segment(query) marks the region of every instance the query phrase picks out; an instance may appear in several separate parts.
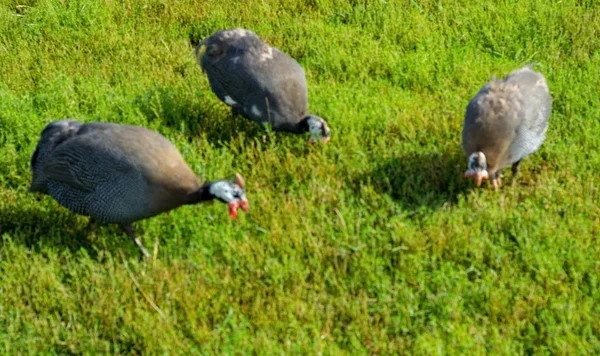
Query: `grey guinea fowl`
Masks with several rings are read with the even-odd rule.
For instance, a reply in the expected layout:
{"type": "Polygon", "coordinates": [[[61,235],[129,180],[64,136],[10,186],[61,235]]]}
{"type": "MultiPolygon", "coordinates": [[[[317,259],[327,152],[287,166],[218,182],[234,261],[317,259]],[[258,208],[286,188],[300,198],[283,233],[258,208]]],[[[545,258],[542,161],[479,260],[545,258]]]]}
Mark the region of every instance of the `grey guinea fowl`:
{"type": "Polygon", "coordinates": [[[31,160],[32,181],[30,191],[48,194],[63,206],[76,213],[89,216],[99,222],[120,224],[137,245],[145,256],[150,256],[135,234],[131,224],[136,221],[154,216],[186,204],[192,204],[216,199],[228,204],[231,218],[237,217],[237,209],[249,210],[241,176],[236,175],[236,182],[221,180],[202,184],[186,163],[174,145],[158,133],[141,127],[104,123],[91,123],[85,124],[72,120],[60,120],[49,123],[44,129],[31,160]]]}
{"type": "Polygon", "coordinates": [[[468,158],[468,168],[465,173],[465,177],[473,178],[477,186],[481,185],[482,180],[489,178],[494,188],[499,188],[501,183],[498,171],[512,164],[513,176],[517,174],[521,160],[539,149],[544,140],[552,107],[552,102],[547,83],[542,74],[533,71],[530,67],[526,66],[511,73],[505,78],[500,80],[494,79],[484,86],[469,103],[466,109],[462,134],[462,143],[463,149],[468,158]]]}
{"type": "Polygon", "coordinates": [[[240,28],[218,31],[197,45],[195,52],[202,68],[206,73],[212,90],[220,100],[232,107],[232,111],[263,125],[269,123],[274,130],[295,133],[311,132],[311,143],[320,140],[327,142],[330,137],[330,131],[324,119],[308,113],[308,95],[305,74],[298,62],[285,53],[265,43],[253,32],[240,28]]]}

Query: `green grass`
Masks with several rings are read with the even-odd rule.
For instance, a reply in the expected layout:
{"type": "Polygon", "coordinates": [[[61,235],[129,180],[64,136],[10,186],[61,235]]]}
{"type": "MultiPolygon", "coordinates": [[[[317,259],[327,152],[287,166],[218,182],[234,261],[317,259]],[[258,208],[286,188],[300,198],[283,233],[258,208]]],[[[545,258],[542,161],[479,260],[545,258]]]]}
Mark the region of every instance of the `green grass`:
{"type": "Polygon", "coordinates": [[[188,353],[329,354],[405,353],[410,354],[599,354],[600,346],[600,3],[593,1],[403,1],[315,0],[308,1],[164,0],[0,0],[0,354],[188,353]],[[173,141],[199,176],[206,179],[227,177],[238,171],[245,176],[252,211],[231,222],[223,205],[190,206],[135,224],[148,248],[157,250],[156,259],[141,264],[135,245],[112,225],[88,231],[86,218],[72,214],[50,198],[27,193],[30,158],[42,128],[52,120],[66,117],[142,125],[159,131],[173,141]],[[308,74],[311,111],[326,118],[332,130],[332,142],[326,146],[308,147],[308,137],[271,133],[231,113],[212,93],[193,55],[190,38],[203,38],[218,29],[245,26],[299,60],[308,74]],[[467,163],[459,143],[466,103],[493,74],[499,77],[531,61],[546,75],[555,101],[547,138],[540,151],[526,160],[517,181],[499,191],[476,189],[461,177],[467,163]]]}

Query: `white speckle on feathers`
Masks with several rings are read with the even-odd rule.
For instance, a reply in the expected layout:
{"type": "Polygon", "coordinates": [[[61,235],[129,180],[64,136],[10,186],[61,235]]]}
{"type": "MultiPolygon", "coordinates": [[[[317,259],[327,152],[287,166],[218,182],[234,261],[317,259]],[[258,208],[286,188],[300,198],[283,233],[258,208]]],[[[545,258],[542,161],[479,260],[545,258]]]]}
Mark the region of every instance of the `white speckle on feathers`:
{"type": "Polygon", "coordinates": [[[239,37],[244,37],[248,35],[248,31],[244,29],[234,29],[226,31],[223,32],[223,36],[224,38],[239,37]]]}
{"type": "Polygon", "coordinates": [[[226,104],[231,105],[229,106],[237,105],[237,102],[233,100],[230,96],[225,96],[224,100],[226,104]]]}
{"type": "Polygon", "coordinates": [[[536,83],[536,85],[546,89],[547,90],[548,90],[548,86],[546,81],[543,77],[539,79],[536,83]]]}
{"type": "Polygon", "coordinates": [[[256,116],[260,117],[262,116],[262,112],[258,109],[256,105],[253,105],[251,109],[252,114],[254,114],[256,116]]]}
{"type": "Polygon", "coordinates": [[[268,46],[267,46],[261,54],[260,57],[260,61],[262,62],[273,58],[273,51],[272,47],[268,46]]]}

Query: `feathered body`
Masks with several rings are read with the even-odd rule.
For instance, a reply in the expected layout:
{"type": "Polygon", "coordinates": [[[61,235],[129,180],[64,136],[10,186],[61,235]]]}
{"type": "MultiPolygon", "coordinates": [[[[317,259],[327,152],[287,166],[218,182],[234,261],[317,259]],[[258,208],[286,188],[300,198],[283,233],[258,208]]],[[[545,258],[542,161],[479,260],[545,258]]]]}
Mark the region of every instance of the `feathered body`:
{"type": "Polygon", "coordinates": [[[207,74],[211,89],[220,100],[232,107],[233,111],[253,121],[263,124],[269,123],[275,131],[285,131],[295,133],[311,132],[316,138],[329,138],[329,130],[324,120],[308,113],[308,93],[304,70],[298,62],[285,53],[265,43],[253,32],[243,29],[220,30],[204,40],[195,50],[203,71],[207,74]],[[206,47],[202,54],[200,49],[206,47]]]}
{"type": "Polygon", "coordinates": [[[48,124],[43,131],[31,160],[32,181],[30,191],[48,194],[63,206],[76,213],[88,216],[99,222],[121,224],[142,250],[147,253],[135,236],[130,223],[165,212],[183,205],[216,199],[229,204],[230,214],[235,218],[237,208],[241,207],[247,211],[248,207],[241,177],[237,175],[235,183],[225,181],[207,182],[203,185],[184,160],[174,145],[158,133],[141,127],[108,123],[91,123],[85,124],[72,120],[60,120],[48,124]]]}
{"type": "Polygon", "coordinates": [[[501,169],[511,165],[518,164],[521,160],[539,149],[544,140],[552,107],[552,101],[546,80],[540,73],[535,72],[528,67],[524,67],[509,74],[506,78],[499,80],[495,79],[485,85],[469,103],[466,110],[462,134],[462,144],[464,151],[470,158],[469,166],[477,167],[483,163],[491,179],[495,179],[501,169]],[[483,153],[483,162],[478,162],[482,158],[472,154],[483,153]]]}
{"type": "Polygon", "coordinates": [[[47,193],[63,206],[76,213],[86,215],[104,223],[128,223],[153,216],[193,201],[194,195],[202,184],[183,159],[175,146],[160,134],[142,127],[102,123],[81,124],[67,121],[50,124],[69,128],[65,131],[58,130],[55,134],[59,143],[48,152],[42,153],[43,148],[39,146],[32,162],[33,179],[31,190],[47,193]],[[77,131],[70,129],[79,126],[77,131]]]}

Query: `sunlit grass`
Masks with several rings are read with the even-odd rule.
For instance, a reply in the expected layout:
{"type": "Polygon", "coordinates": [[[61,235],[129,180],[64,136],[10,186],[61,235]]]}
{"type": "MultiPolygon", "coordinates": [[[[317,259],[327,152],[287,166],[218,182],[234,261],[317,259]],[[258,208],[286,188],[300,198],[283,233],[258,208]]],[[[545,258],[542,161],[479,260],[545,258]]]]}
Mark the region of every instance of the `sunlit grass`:
{"type": "Polygon", "coordinates": [[[522,353],[595,354],[600,352],[600,244],[600,5],[592,1],[358,1],[336,0],[286,1],[176,0],[112,1],[4,0],[0,5],[0,345],[1,353],[269,353],[313,353],[509,354],[522,353]],[[245,177],[252,211],[232,222],[221,204],[187,207],[135,224],[148,248],[157,251],[156,259],[141,264],[135,245],[112,225],[89,231],[86,218],[71,214],[50,198],[29,194],[29,160],[42,128],[52,120],[67,117],[141,125],[157,130],[172,140],[202,179],[226,178],[237,171],[245,177]],[[202,38],[221,28],[246,27],[299,60],[308,74],[311,111],[325,118],[332,128],[332,142],[325,146],[307,146],[308,137],[274,133],[236,116],[211,93],[207,81],[194,59],[190,40],[202,38]],[[555,102],[547,138],[540,151],[523,162],[520,175],[512,185],[508,170],[503,190],[475,189],[461,177],[467,163],[459,143],[465,104],[486,81],[532,61],[547,78],[555,102]]]}

